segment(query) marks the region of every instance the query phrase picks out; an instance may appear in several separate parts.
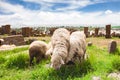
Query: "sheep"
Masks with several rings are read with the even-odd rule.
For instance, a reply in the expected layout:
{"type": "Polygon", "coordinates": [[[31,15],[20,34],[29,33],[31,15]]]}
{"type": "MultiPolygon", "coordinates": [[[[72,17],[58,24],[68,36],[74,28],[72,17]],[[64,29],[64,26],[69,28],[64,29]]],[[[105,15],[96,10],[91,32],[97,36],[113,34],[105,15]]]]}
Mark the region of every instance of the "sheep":
{"type": "Polygon", "coordinates": [[[35,56],[36,60],[37,65],[41,59],[46,57],[45,54],[48,49],[47,44],[45,42],[41,41],[35,41],[31,43],[29,47],[29,51],[30,63],[30,67],[33,63],[32,62],[35,56]]]}
{"type": "Polygon", "coordinates": [[[52,48],[51,49],[52,53],[51,58],[51,67],[55,69],[60,69],[61,66],[66,63],[66,61],[68,54],[70,44],[69,41],[70,37],[70,33],[67,29],[61,28],[57,29],[56,29],[53,34],[51,40],[51,44],[52,48]]]}
{"type": "Polygon", "coordinates": [[[85,56],[86,50],[86,37],[84,33],[79,31],[77,31],[73,32],[70,36],[70,45],[69,54],[67,58],[67,63],[70,61],[75,62],[78,57],[79,61],[80,63],[82,59],[83,60],[85,56]]]}

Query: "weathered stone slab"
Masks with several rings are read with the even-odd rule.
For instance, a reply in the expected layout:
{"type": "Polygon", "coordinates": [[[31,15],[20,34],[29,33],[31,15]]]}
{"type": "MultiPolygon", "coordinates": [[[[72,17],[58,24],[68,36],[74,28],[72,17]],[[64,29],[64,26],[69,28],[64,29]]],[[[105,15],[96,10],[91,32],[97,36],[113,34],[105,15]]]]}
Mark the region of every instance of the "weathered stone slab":
{"type": "Polygon", "coordinates": [[[117,42],[113,40],[108,44],[108,52],[110,53],[115,52],[115,51],[117,47],[117,42]]]}
{"type": "Polygon", "coordinates": [[[20,45],[24,45],[25,44],[24,37],[21,35],[11,35],[13,36],[9,36],[2,39],[4,39],[4,44],[13,44],[19,46],[20,45]]]}
{"type": "Polygon", "coordinates": [[[108,38],[111,38],[111,25],[106,25],[106,36],[104,37],[108,38]]]}
{"type": "Polygon", "coordinates": [[[86,36],[87,38],[88,36],[88,27],[84,27],[84,32],[86,36]]]}

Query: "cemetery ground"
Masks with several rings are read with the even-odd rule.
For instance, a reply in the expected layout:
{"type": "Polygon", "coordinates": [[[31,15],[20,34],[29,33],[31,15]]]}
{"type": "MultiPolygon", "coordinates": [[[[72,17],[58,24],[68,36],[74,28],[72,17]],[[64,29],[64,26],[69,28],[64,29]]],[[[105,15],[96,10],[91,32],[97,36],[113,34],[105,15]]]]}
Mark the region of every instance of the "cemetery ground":
{"type": "MultiPolygon", "coordinates": [[[[49,64],[50,60],[42,60],[38,65],[34,64],[31,68],[29,65],[29,60],[28,49],[29,45],[25,45],[24,47],[17,47],[11,50],[0,51],[0,80],[93,80],[91,79],[95,76],[97,76],[101,78],[101,80],[111,80],[111,79],[107,77],[110,73],[115,72],[120,72],[120,39],[118,38],[106,39],[103,37],[90,37],[92,38],[87,38],[87,42],[91,41],[94,44],[91,46],[87,46],[87,49],[88,59],[84,61],[80,64],[73,65],[67,66],[62,66],[60,70],[56,71],[50,68],[46,67],[46,64],[49,64]],[[110,40],[114,40],[117,41],[117,49],[114,53],[110,54],[108,52],[108,48],[107,50],[108,44],[110,40]]],[[[40,37],[36,39],[38,39],[44,41],[48,43],[50,39],[50,37],[40,37]]],[[[28,39],[27,37],[24,39],[28,39]]]]}

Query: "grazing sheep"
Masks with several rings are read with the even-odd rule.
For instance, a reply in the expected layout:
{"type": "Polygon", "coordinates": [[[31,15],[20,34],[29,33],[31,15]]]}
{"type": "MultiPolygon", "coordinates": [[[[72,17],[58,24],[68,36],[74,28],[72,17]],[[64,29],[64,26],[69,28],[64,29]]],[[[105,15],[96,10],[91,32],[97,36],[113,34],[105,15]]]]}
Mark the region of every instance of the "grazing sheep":
{"type": "Polygon", "coordinates": [[[47,50],[47,44],[45,42],[39,41],[35,41],[31,43],[29,49],[30,63],[31,66],[32,64],[32,62],[35,56],[36,59],[36,63],[40,63],[38,62],[43,58],[45,58],[45,54],[47,50]]]}
{"type": "Polygon", "coordinates": [[[52,53],[51,58],[51,67],[55,69],[59,69],[61,66],[62,65],[65,63],[66,63],[66,61],[68,54],[70,44],[69,43],[70,33],[67,29],[61,28],[55,30],[51,39],[51,43],[52,47],[51,49],[52,53]]]}
{"type": "Polygon", "coordinates": [[[85,42],[86,38],[84,33],[79,31],[76,31],[74,32],[70,35],[70,45],[69,54],[67,58],[67,62],[71,61],[75,62],[73,61],[76,61],[77,57],[81,63],[81,60],[83,60],[85,55],[86,49],[86,40],[85,42]]]}

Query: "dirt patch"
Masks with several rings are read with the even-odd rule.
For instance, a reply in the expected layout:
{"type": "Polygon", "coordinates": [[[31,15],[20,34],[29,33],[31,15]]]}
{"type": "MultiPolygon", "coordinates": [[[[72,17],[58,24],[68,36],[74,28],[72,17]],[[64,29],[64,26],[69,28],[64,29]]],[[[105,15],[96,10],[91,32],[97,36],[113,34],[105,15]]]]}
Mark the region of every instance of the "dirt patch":
{"type": "Polygon", "coordinates": [[[13,45],[4,45],[0,46],[0,51],[3,50],[11,50],[15,48],[17,46],[13,45]]]}
{"type": "Polygon", "coordinates": [[[87,42],[92,42],[94,46],[95,45],[99,47],[106,47],[107,48],[109,43],[111,40],[115,40],[117,42],[117,46],[120,46],[120,39],[119,38],[115,38],[107,39],[103,37],[94,37],[90,38],[87,38],[87,42]]]}

